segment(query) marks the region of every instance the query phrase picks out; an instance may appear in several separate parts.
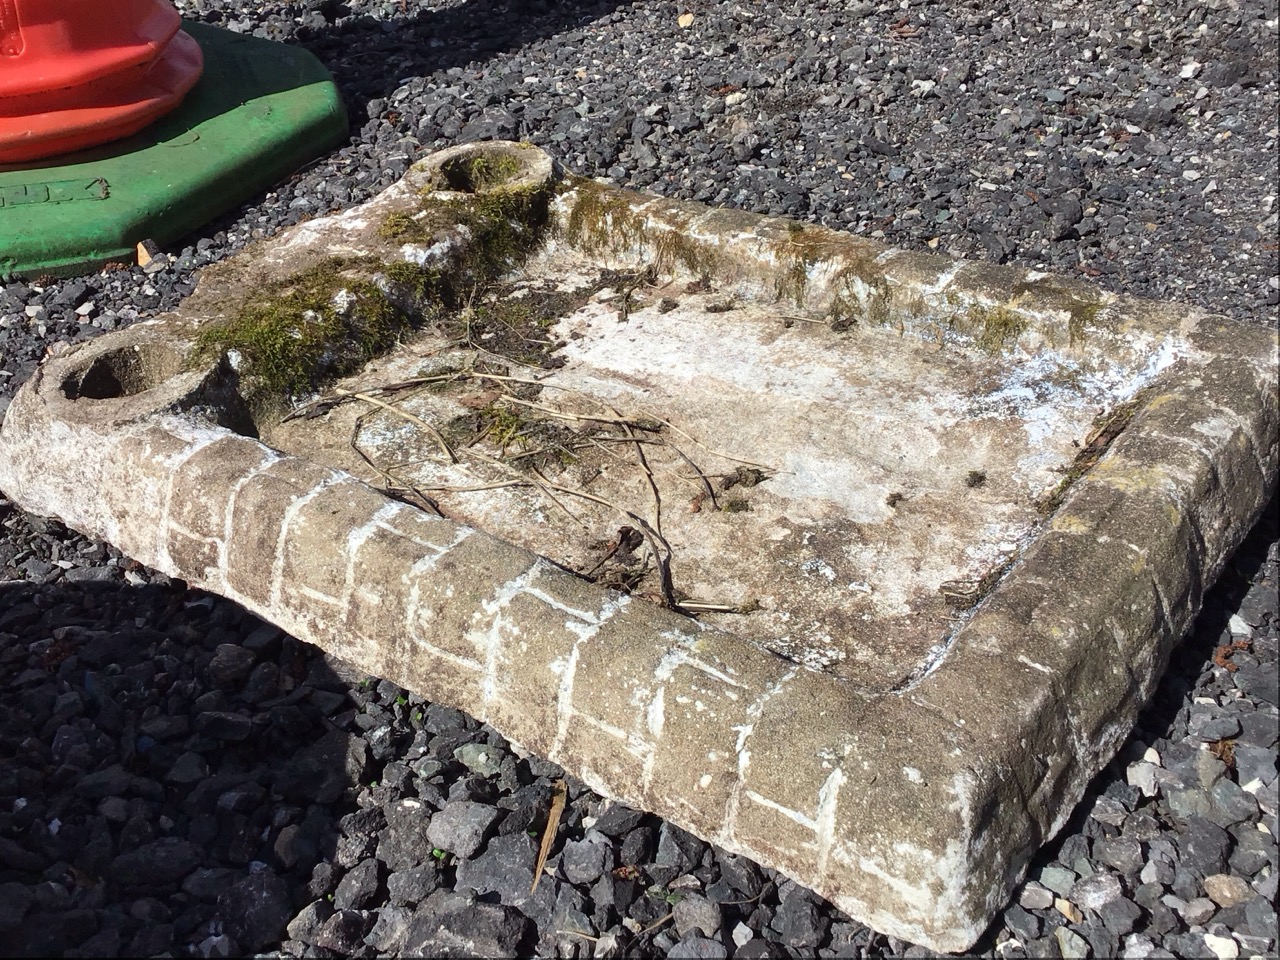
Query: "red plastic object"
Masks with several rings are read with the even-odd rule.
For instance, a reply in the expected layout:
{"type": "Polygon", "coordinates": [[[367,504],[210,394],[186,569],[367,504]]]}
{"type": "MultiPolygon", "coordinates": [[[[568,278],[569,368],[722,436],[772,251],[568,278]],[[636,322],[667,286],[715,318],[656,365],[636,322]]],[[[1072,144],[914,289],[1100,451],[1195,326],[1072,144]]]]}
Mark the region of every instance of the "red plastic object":
{"type": "Polygon", "coordinates": [[[131,135],[177,106],[202,73],[204,59],[196,42],[180,30],[180,16],[167,0],[0,0],[0,163],[23,163],[99,144],[131,135]]]}

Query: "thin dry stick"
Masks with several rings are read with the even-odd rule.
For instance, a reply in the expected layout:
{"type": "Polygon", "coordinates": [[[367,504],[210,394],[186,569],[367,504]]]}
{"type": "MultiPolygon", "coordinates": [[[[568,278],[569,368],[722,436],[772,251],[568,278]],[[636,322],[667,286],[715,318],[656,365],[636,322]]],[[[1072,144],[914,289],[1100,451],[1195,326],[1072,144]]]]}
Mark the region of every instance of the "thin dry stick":
{"type": "Polygon", "coordinates": [[[500,459],[493,458],[474,450],[469,449],[464,451],[467,456],[488,464],[510,475],[515,482],[511,485],[523,485],[536,487],[572,520],[585,530],[590,532],[588,525],[551,493],[546,480],[535,468],[532,472],[536,475],[537,479],[533,479],[521,473],[500,459]]]}
{"type": "Polygon", "coordinates": [[[663,917],[648,926],[645,927],[636,933],[637,939],[650,933],[672,920],[674,916],[673,910],[663,917]]]}
{"type": "Polygon", "coordinates": [[[343,391],[319,397],[295,408],[282,418],[282,422],[287,422],[306,415],[307,411],[320,406],[336,406],[344,402],[358,398],[357,394],[374,394],[398,392],[415,387],[437,383],[446,383],[459,379],[460,374],[456,372],[445,374],[413,378],[381,385],[371,386],[359,391],[343,391]]]}
{"type": "Polygon", "coordinates": [[[531,896],[535,893],[553,843],[566,802],[567,793],[566,782],[562,779],[555,781],[553,795],[535,864],[534,874],[530,892],[531,896]]]}
{"type": "Polygon", "coordinates": [[[466,485],[432,484],[420,484],[420,489],[436,492],[449,493],[461,493],[478,492],[531,485],[526,481],[520,480],[506,480],[486,484],[466,485]]]}
{"type": "Polygon", "coordinates": [[[657,562],[657,566],[664,603],[670,609],[679,611],[681,608],[674,595],[674,587],[670,570],[670,562],[673,551],[668,541],[643,517],[613,502],[578,489],[559,486],[548,480],[534,468],[535,471],[548,487],[566,495],[578,497],[618,511],[632,520],[641,530],[649,541],[657,562]]]}
{"type": "Polygon", "coordinates": [[[658,485],[644,453],[643,445],[636,438],[633,430],[629,424],[623,424],[623,428],[627,434],[633,441],[639,463],[645,473],[653,498],[655,507],[654,526],[658,534],[662,535],[662,503],[658,485]]]}
{"type": "Polygon", "coordinates": [[[733,456],[717,450],[703,443],[685,431],[666,420],[656,415],[649,415],[656,421],[680,435],[712,455],[734,462],[755,467],[773,473],[779,472],[774,468],[765,464],[733,456]]]}
{"type": "MultiPolygon", "coordinates": [[[[702,493],[710,498],[712,505],[718,509],[718,501],[706,475],[679,447],[662,438],[596,435],[587,437],[587,443],[598,448],[601,452],[620,463],[630,466],[632,462],[608,449],[604,444],[645,444],[671,450],[687,463],[695,473],[695,477],[688,477],[671,468],[662,468],[655,472],[698,486],[701,480],[702,493]]],[[[582,448],[576,445],[570,452],[582,448]]]]}
{"type": "MultiPolygon", "coordinates": [[[[723,459],[775,473],[780,472],[770,465],[730,455],[709,446],[667,420],[655,414],[646,413],[642,416],[668,428],[707,452],[723,459]]],[[[578,396],[599,404],[599,402],[578,390],[549,382],[517,377],[472,372],[471,376],[498,381],[513,382],[558,390],[578,396]]],[[[629,420],[622,421],[640,429],[648,428],[634,419],[629,420]]],[[[529,404],[529,400],[519,402],[529,404]]]]}
{"type": "Polygon", "coordinates": [[[630,426],[636,426],[633,422],[617,414],[613,417],[606,417],[598,415],[582,415],[558,410],[552,407],[519,398],[509,394],[504,394],[501,399],[545,414],[553,418],[576,422],[598,422],[630,426]]]}
{"type": "Polygon", "coordinates": [[[594,943],[599,942],[599,937],[593,936],[581,931],[570,929],[560,929],[555,932],[559,935],[569,935],[579,937],[594,943]]]}
{"type": "Polygon", "coordinates": [[[451,463],[458,463],[459,459],[445,438],[434,425],[411,413],[363,392],[338,391],[339,396],[349,396],[386,410],[423,428],[435,439],[442,451],[449,459],[451,463]]]}
{"type": "Polygon", "coordinates": [[[778,314],[777,317],[782,320],[799,321],[818,325],[829,326],[829,321],[797,315],[778,314]]]}
{"type": "Polygon", "coordinates": [[[439,516],[444,516],[437,503],[431,498],[426,496],[412,484],[394,476],[390,471],[381,467],[358,446],[358,439],[367,414],[362,414],[355,419],[349,441],[350,447],[361,459],[383,479],[387,493],[391,495],[395,489],[410,493],[439,516]]]}

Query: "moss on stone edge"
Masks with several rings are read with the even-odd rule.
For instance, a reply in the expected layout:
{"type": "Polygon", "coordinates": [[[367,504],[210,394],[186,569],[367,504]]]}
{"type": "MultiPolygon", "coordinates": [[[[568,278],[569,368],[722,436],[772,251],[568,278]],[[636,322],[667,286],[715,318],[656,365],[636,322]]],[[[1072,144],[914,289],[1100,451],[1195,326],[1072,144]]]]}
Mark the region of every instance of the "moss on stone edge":
{"type": "Polygon", "coordinates": [[[1011,308],[999,305],[991,307],[973,305],[964,316],[964,323],[973,334],[977,345],[989,354],[998,355],[1019,338],[1029,327],[1029,322],[1025,316],[1011,308]]]}
{"type": "Polygon", "coordinates": [[[221,322],[204,327],[197,336],[197,355],[207,357],[210,353],[237,354],[237,368],[256,382],[250,400],[262,400],[262,393],[277,396],[295,395],[315,389],[318,384],[349,374],[393,344],[407,324],[406,316],[368,276],[360,276],[371,264],[335,257],[326,259],[298,275],[267,288],[244,307],[221,322]]]}
{"type": "MultiPolygon", "coordinates": [[[[589,254],[620,254],[644,246],[652,249],[656,270],[667,275],[678,265],[701,279],[711,279],[722,264],[723,252],[719,247],[690,237],[687,224],[652,222],[636,209],[626,195],[586,177],[567,180],[563,190],[577,193],[564,228],[568,241],[589,254]]],[[[811,267],[828,260],[837,270],[830,287],[835,291],[824,315],[838,331],[863,321],[881,326],[890,322],[890,285],[871,260],[852,251],[844,237],[825,228],[809,228],[795,221],[787,223],[787,238],[775,244],[773,251],[780,269],[773,285],[776,299],[803,305],[807,294],[811,267]],[[865,295],[858,292],[859,285],[868,289],[865,295]]]]}
{"type": "Polygon", "coordinates": [[[540,185],[521,189],[497,189],[463,198],[438,199],[425,192],[417,216],[405,210],[390,214],[377,229],[381,239],[397,243],[433,242],[451,234],[464,240],[453,245],[445,264],[426,268],[407,261],[386,262],[374,257],[328,258],[290,278],[268,286],[232,315],[203,329],[197,337],[196,360],[235,351],[250,404],[259,410],[316,390],[356,371],[371,359],[390,349],[401,336],[452,311],[529,255],[541,243],[549,223],[548,188],[540,185]]]}

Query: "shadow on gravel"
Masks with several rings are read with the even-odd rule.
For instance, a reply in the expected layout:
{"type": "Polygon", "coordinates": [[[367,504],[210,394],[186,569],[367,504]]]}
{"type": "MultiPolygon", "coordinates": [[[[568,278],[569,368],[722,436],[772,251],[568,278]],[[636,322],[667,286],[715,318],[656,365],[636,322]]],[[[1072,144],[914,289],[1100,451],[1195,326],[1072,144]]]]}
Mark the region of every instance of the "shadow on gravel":
{"type": "MultiPolygon", "coordinates": [[[[518,48],[584,26],[624,6],[624,0],[468,0],[442,10],[409,12],[415,4],[410,0],[400,0],[397,13],[383,20],[368,16],[350,17],[342,0],[324,0],[291,32],[265,30],[266,38],[301,44],[315,54],[333,74],[352,111],[353,124],[363,123],[365,106],[370,99],[389,96],[405,79],[481,63],[518,48]]],[[[216,25],[226,22],[219,13],[204,19],[216,25]]],[[[520,84],[523,78],[516,76],[510,82],[520,84]]]]}
{"type": "MultiPolygon", "coordinates": [[[[285,925],[307,901],[334,892],[318,862],[347,862],[352,852],[339,850],[339,816],[354,809],[355,791],[382,772],[365,739],[350,734],[363,677],[339,676],[315,652],[228,602],[161,581],[134,587],[116,580],[36,586],[19,580],[0,583],[0,956],[151,956],[202,944],[219,956],[219,937],[231,936],[232,952],[261,950],[285,938],[285,925]]],[[[409,745],[386,741],[385,751],[398,752],[409,745]]]]}

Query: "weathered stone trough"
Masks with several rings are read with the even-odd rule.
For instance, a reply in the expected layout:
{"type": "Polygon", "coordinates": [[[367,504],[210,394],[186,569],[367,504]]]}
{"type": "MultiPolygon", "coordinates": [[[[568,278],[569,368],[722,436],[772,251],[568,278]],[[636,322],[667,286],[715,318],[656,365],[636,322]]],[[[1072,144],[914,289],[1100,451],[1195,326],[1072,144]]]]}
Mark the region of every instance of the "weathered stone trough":
{"type": "Polygon", "coordinates": [[[1224,561],[1255,520],[1277,479],[1276,333],[1182,307],[1113,296],[1070,279],[889,249],[847,234],[560,177],[548,156],[528,145],[484,144],[446,150],[416,165],[399,184],[359,208],[303,224],[206,272],[180,311],[52,356],[14,399],[0,433],[0,487],[17,503],[113,543],[142,562],[227,597],[365,670],[469,712],[608,795],[655,812],[726,848],[780,869],[879,930],[945,951],[969,947],[1008,898],[1037,848],[1064,824],[1090,779],[1118,749],[1224,561]]]}

